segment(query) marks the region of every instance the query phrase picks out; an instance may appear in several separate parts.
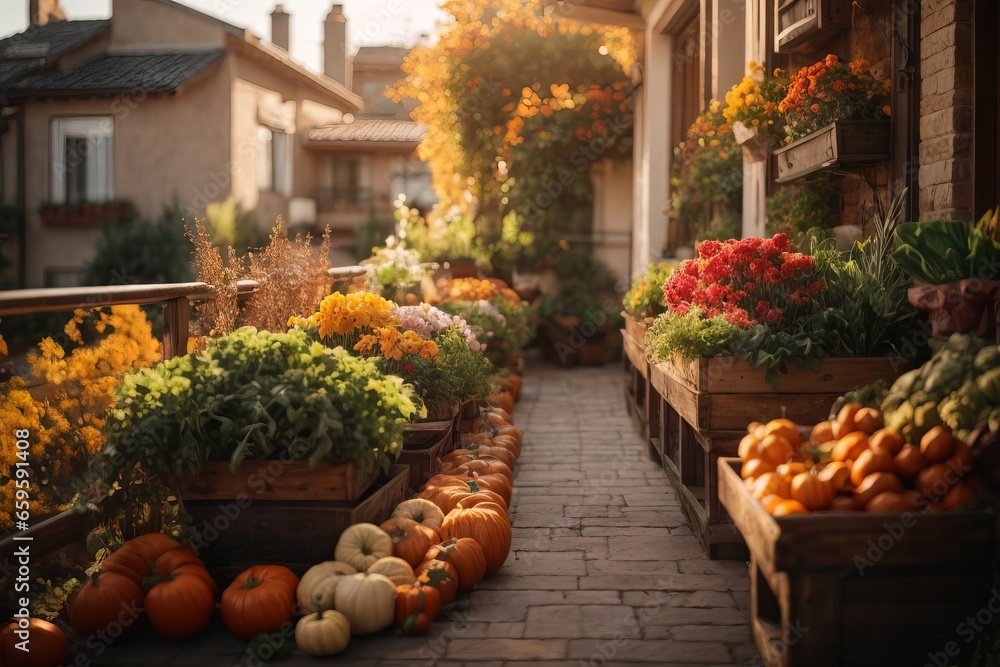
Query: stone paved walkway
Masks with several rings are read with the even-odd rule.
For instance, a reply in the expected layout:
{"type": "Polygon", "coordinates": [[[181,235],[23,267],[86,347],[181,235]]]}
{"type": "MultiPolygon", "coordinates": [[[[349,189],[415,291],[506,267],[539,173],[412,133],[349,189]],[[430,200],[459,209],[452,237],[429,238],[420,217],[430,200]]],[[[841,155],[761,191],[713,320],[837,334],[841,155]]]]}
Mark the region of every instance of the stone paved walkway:
{"type": "MultiPolygon", "coordinates": [[[[644,664],[679,666],[751,664],[755,656],[748,624],[749,583],[745,563],[708,560],[687,525],[663,471],[648,459],[644,442],[636,434],[622,402],[624,377],[618,365],[566,370],[538,362],[530,367],[514,420],[526,435],[517,469],[511,517],[514,524],[513,551],[502,572],[481,584],[470,596],[466,608],[433,625],[431,633],[424,637],[379,636],[356,639],[345,653],[331,660],[354,667],[519,667],[523,665],[590,667],[644,664]]],[[[169,644],[143,633],[124,640],[102,664],[180,667],[263,664],[240,656],[243,646],[220,627],[193,641],[169,644]]],[[[319,664],[317,660],[298,653],[276,665],[295,667],[319,664]]]]}

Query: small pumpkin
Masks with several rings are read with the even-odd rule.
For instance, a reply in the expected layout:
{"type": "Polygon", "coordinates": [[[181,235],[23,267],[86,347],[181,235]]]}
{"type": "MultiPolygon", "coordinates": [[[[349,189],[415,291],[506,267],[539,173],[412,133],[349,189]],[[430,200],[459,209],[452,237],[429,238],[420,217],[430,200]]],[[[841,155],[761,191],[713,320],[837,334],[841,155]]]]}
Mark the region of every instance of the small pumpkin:
{"type": "Polygon", "coordinates": [[[487,562],[486,576],[491,576],[501,569],[509,553],[512,540],[511,523],[501,507],[486,503],[465,509],[460,502],[458,507],[450,512],[446,517],[442,527],[441,535],[444,540],[466,537],[476,540],[482,548],[487,562]]]}
{"type": "Polygon", "coordinates": [[[900,451],[905,443],[902,437],[893,431],[884,428],[874,432],[869,439],[869,448],[875,451],[884,451],[895,457],[900,451]]]}
{"type": "Polygon", "coordinates": [[[439,533],[445,514],[436,504],[424,498],[414,498],[400,503],[393,512],[392,518],[408,518],[439,533]]]}
{"type": "Polygon", "coordinates": [[[951,468],[947,462],[940,462],[928,466],[917,474],[914,484],[915,488],[931,502],[941,501],[960,479],[957,473],[951,468]]]}
{"type": "Polygon", "coordinates": [[[389,535],[374,524],[366,523],[358,523],[350,526],[342,532],[335,549],[335,560],[350,565],[360,572],[365,572],[376,560],[392,555],[392,541],[389,535]]]}
{"type": "Polygon", "coordinates": [[[894,458],[894,472],[902,478],[909,480],[914,478],[925,468],[930,464],[928,462],[921,452],[918,446],[911,444],[904,444],[894,458]]]}
{"type": "Polygon", "coordinates": [[[799,501],[803,506],[812,511],[824,509],[829,506],[836,494],[832,483],[822,480],[816,475],[809,473],[800,473],[793,478],[791,485],[791,499],[799,501]]]}
{"type": "Polygon", "coordinates": [[[368,568],[367,572],[374,574],[380,574],[390,579],[394,585],[411,584],[416,578],[414,570],[405,560],[397,557],[390,556],[378,560],[368,568]]]}
{"type": "Polygon", "coordinates": [[[395,616],[395,586],[391,580],[380,574],[359,573],[345,577],[338,585],[335,594],[335,607],[349,620],[352,635],[363,635],[378,632],[392,624],[395,616]]]}
{"type": "Polygon", "coordinates": [[[158,558],[151,568],[152,576],[143,579],[142,585],[146,589],[166,578],[170,572],[187,566],[187,573],[191,575],[200,576],[213,593],[213,598],[218,592],[218,586],[207,570],[203,561],[196,556],[189,545],[167,551],[158,558]]]}
{"type": "Polygon", "coordinates": [[[772,433],[765,436],[757,446],[761,459],[770,462],[772,465],[777,466],[782,464],[789,460],[795,450],[792,444],[784,437],[777,433],[772,433]]]}
{"type": "Polygon", "coordinates": [[[833,424],[829,421],[823,421],[816,424],[811,431],[810,440],[814,444],[822,444],[834,440],[833,431],[833,424]]]}
{"type": "Polygon", "coordinates": [[[741,470],[741,476],[743,480],[754,479],[766,473],[775,472],[776,466],[765,460],[759,458],[755,458],[743,463],[741,470]]]}
{"type": "Polygon", "coordinates": [[[320,612],[307,614],[298,621],[295,628],[295,637],[296,643],[301,650],[310,655],[318,657],[334,655],[343,651],[350,644],[351,632],[350,622],[347,617],[339,611],[330,609],[320,612]]]}
{"type": "Polygon", "coordinates": [[[833,460],[843,462],[850,460],[856,460],[868,447],[867,435],[861,431],[852,431],[839,438],[834,447],[832,453],[833,460]]]}
{"type": "Polygon", "coordinates": [[[841,492],[847,490],[849,486],[852,469],[850,465],[844,462],[835,461],[831,461],[818,472],[817,477],[821,480],[830,483],[835,492],[841,492]]]}
{"type": "Polygon", "coordinates": [[[428,548],[439,540],[439,536],[437,532],[422,525],[411,519],[399,518],[393,518],[383,522],[380,526],[390,537],[392,541],[392,554],[396,557],[400,558],[409,563],[411,567],[416,567],[421,561],[428,548]]]}
{"type": "Polygon", "coordinates": [[[874,408],[864,407],[858,410],[854,416],[854,422],[855,428],[869,435],[873,434],[884,426],[883,416],[880,411],[874,408]]]}
{"type": "Polygon", "coordinates": [[[842,407],[833,423],[833,436],[838,439],[842,438],[849,433],[853,431],[858,431],[855,422],[855,418],[858,412],[863,406],[858,403],[845,403],[842,407]]]}
{"type": "Polygon", "coordinates": [[[147,591],[145,598],[145,608],[147,617],[152,628],[167,638],[178,639],[194,636],[207,626],[215,609],[215,595],[216,587],[204,567],[194,564],[186,564],[170,568],[160,580],[147,591]]]}
{"type": "Polygon", "coordinates": [[[793,499],[789,500],[784,500],[776,504],[771,512],[773,516],[778,517],[799,514],[808,514],[809,510],[799,501],[793,499]]]}
{"type": "Polygon", "coordinates": [[[432,559],[422,563],[416,570],[417,580],[427,586],[435,588],[439,591],[442,604],[448,604],[454,600],[458,592],[459,580],[457,571],[451,563],[436,559],[432,559]]]}
{"type": "Polygon", "coordinates": [[[866,507],[873,498],[883,492],[889,491],[898,493],[903,490],[902,482],[896,475],[886,472],[875,472],[865,477],[855,490],[855,498],[860,506],[866,507]]]}
{"type": "Polygon", "coordinates": [[[180,547],[180,543],[164,533],[148,533],[127,541],[120,548],[105,559],[99,566],[102,571],[113,572],[127,576],[140,585],[142,579],[150,574],[152,565],[167,551],[180,547]]]}
{"type": "Polygon", "coordinates": [[[916,511],[917,507],[912,493],[888,491],[884,491],[874,496],[865,506],[865,512],[890,512],[894,513],[911,512],[916,511]]]}
{"type": "Polygon", "coordinates": [[[920,441],[920,446],[921,452],[930,464],[939,463],[948,460],[955,451],[957,443],[950,432],[944,427],[939,425],[934,427],[924,434],[920,441]]]}
{"type": "Polygon", "coordinates": [[[855,512],[862,509],[853,496],[843,495],[836,496],[827,509],[833,512],[855,512]]]}
{"type": "Polygon", "coordinates": [[[870,449],[866,449],[857,458],[851,469],[851,481],[854,486],[858,487],[864,479],[870,474],[877,472],[887,472],[891,473],[895,472],[895,467],[893,456],[887,451],[877,451],[870,449]]]}
{"type": "Polygon", "coordinates": [[[25,640],[16,633],[21,629],[17,620],[5,625],[0,630],[0,664],[23,667],[60,667],[68,662],[69,641],[63,631],[53,623],[37,618],[30,618],[26,620],[27,627],[23,629],[28,632],[30,638],[29,651],[22,651],[15,646],[25,640]]]}
{"type": "Polygon", "coordinates": [[[781,437],[794,449],[802,445],[802,439],[797,426],[792,420],[785,418],[778,418],[770,421],[765,425],[764,429],[765,437],[761,440],[766,440],[767,436],[774,435],[781,437]]]}
{"type": "Polygon", "coordinates": [[[120,625],[123,631],[114,635],[123,636],[135,628],[144,602],[144,596],[139,584],[126,575],[98,570],[83,587],[74,594],[68,605],[68,615],[71,627],[80,637],[87,638],[99,631],[107,631],[112,624],[120,625]]]}
{"type": "Polygon", "coordinates": [[[403,634],[423,634],[429,629],[430,625],[440,610],[442,602],[438,589],[417,582],[406,585],[397,585],[396,590],[396,600],[395,621],[396,627],[400,628],[403,634]]]}
{"type": "Polygon", "coordinates": [[[357,570],[351,566],[337,561],[326,561],[311,567],[301,578],[296,589],[296,597],[301,614],[310,614],[321,609],[329,609],[333,607],[335,589],[342,577],[349,575],[356,574],[357,570]]]}
{"type": "Polygon", "coordinates": [[[483,549],[475,539],[464,538],[453,538],[431,547],[424,556],[425,561],[439,560],[449,563],[454,567],[458,577],[458,590],[464,592],[472,589],[486,574],[486,559],[483,549]]]}
{"type": "Polygon", "coordinates": [[[298,581],[297,577],[285,567],[276,565],[258,565],[245,570],[223,591],[220,607],[221,615],[226,626],[238,639],[248,641],[258,634],[277,631],[292,618],[298,581]]]}

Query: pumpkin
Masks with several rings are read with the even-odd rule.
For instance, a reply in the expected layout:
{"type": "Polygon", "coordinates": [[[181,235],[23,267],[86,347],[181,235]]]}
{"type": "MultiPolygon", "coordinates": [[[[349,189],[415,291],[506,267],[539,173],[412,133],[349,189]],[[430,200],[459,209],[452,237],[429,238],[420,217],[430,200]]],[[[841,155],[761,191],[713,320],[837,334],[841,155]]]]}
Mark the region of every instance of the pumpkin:
{"type": "Polygon", "coordinates": [[[799,501],[793,499],[791,500],[784,500],[774,506],[772,511],[772,515],[777,517],[798,514],[808,514],[809,510],[799,501]]]}
{"type": "Polygon", "coordinates": [[[833,423],[833,437],[839,439],[852,432],[857,430],[855,423],[855,416],[862,407],[859,403],[848,403],[842,406],[842,407],[833,423]]]}
{"type": "Polygon", "coordinates": [[[793,445],[781,435],[772,433],[764,437],[757,446],[760,455],[759,458],[769,462],[775,466],[785,463],[792,455],[794,451],[793,445]]]}
{"type": "Polygon", "coordinates": [[[149,589],[145,597],[145,609],[151,627],[163,636],[174,639],[186,638],[195,635],[207,626],[215,609],[215,585],[203,566],[192,564],[184,564],[169,569],[159,582],[149,589]]]}
{"type": "Polygon", "coordinates": [[[469,538],[453,538],[433,546],[424,555],[424,561],[438,560],[450,563],[455,569],[458,579],[458,590],[463,592],[471,589],[485,577],[486,567],[486,559],[483,549],[476,540],[469,538]]]}
{"type": "Polygon", "coordinates": [[[471,445],[466,449],[457,449],[443,459],[444,463],[439,472],[447,472],[451,469],[469,461],[481,459],[495,459],[505,464],[508,468],[512,469],[516,462],[517,457],[514,452],[505,447],[495,446],[490,443],[475,445],[471,445]]]}
{"type": "Polygon", "coordinates": [[[513,473],[507,465],[496,459],[479,458],[463,463],[455,468],[455,472],[470,475],[477,472],[479,475],[494,474],[501,475],[512,483],[513,477],[513,473]]]}
{"type": "Polygon", "coordinates": [[[802,445],[802,438],[795,423],[787,418],[780,418],[769,421],[764,428],[765,437],[761,440],[766,440],[767,436],[774,435],[781,437],[794,449],[802,445]]]}
{"type": "Polygon", "coordinates": [[[834,440],[833,431],[833,424],[829,421],[823,421],[816,424],[811,431],[810,440],[814,444],[822,444],[834,440]]]}
{"type": "Polygon", "coordinates": [[[768,495],[760,499],[760,502],[765,511],[772,514],[777,505],[783,502],[787,499],[777,495],[774,494],[768,495]]]}
{"type": "MultiPolygon", "coordinates": [[[[428,487],[441,485],[441,478],[450,477],[458,479],[468,486],[471,492],[482,490],[493,491],[503,498],[505,507],[509,507],[512,497],[512,481],[501,474],[480,474],[476,472],[468,474],[460,473],[448,475],[440,474],[433,476],[427,483],[428,487]]],[[[445,483],[444,486],[459,486],[451,483],[445,483]]]]}
{"type": "Polygon", "coordinates": [[[931,502],[941,501],[945,496],[959,480],[959,475],[951,468],[947,462],[943,462],[930,465],[919,472],[916,477],[914,484],[915,488],[931,502]]]}
{"type": "Polygon", "coordinates": [[[852,468],[847,463],[835,461],[831,461],[818,472],[817,477],[822,481],[828,482],[836,493],[847,490],[850,480],[852,468]]]}
{"type": "Polygon", "coordinates": [[[417,569],[416,574],[419,582],[438,591],[440,596],[441,604],[448,604],[453,601],[458,592],[459,578],[456,570],[451,563],[435,559],[424,561],[417,569]]]}
{"type": "Polygon", "coordinates": [[[929,465],[928,462],[921,452],[918,446],[911,444],[904,444],[894,458],[894,472],[903,479],[913,479],[925,468],[929,465]]]}
{"type": "Polygon", "coordinates": [[[902,482],[898,477],[891,473],[885,472],[875,472],[865,477],[863,481],[857,487],[855,491],[855,498],[859,505],[866,507],[871,500],[880,493],[888,491],[895,492],[899,492],[903,490],[902,482]]]}
{"type": "Polygon", "coordinates": [[[851,481],[854,486],[858,487],[864,479],[870,474],[877,472],[887,472],[891,473],[895,472],[895,465],[892,455],[887,451],[874,451],[870,449],[866,449],[857,458],[851,469],[851,481]]]}
{"type": "Polygon", "coordinates": [[[504,448],[513,453],[515,458],[519,458],[521,451],[522,441],[512,435],[508,432],[502,430],[491,441],[492,447],[504,448]]]}
{"type": "Polygon", "coordinates": [[[759,458],[759,445],[761,441],[756,435],[751,433],[744,436],[741,440],[738,447],[738,455],[741,460],[746,461],[751,458],[759,458]]]}
{"type": "Polygon", "coordinates": [[[127,541],[121,547],[102,562],[99,567],[102,571],[113,572],[127,576],[138,584],[151,573],[151,567],[161,555],[169,550],[178,548],[180,544],[171,537],[162,533],[148,533],[127,541]]]}
{"type": "Polygon", "coordinates": [[[390,579],[380,574],[359,573],[345,577],[338,585],[335,594],[335,608],[347,617],[353,635],[362,635],[374,633],[392,625],[395,615],[395,586],[390,579]]]}
{"type": "Polygon", "coordinates": [[[501,408],[508,413],[512,412],[514,409],[514,401],[510,392],[502,391],[500,393],[487,397],[487,401],[491,404],[501,408]]]}
{"type": "Polygon", "coordinates": [[[416,567],[422,560],[428,548],[439,540],[439,536],[437,532],[422,525],[411,519],[399,518],[393,518],[383,522],[380,526],[390,537],[392,541],[392,555],[408,562],[411,567],[416,567]]]}
{"type": "Polygon", "coordinates": [[[971,471],[975,463],[974,457],[969,447],[965,444],[961,442],[956,442],[955,451],[949,459],[949,462],[959,475],[965,475],[971,471]]]}
{"type": "Polygon", "coordinates": [[[357,570],[351,566],[337,561],[326,561],[311,567],[301,578],[296,589],[296,598],[301,613],[310,614],[321,609],[329,609],[333,607],[335,589],[342,577],[349,575],[356,574],[357,570]]]}
{"type": "Polygon", "coordinates": [[[937,463],[945,461],[949,459],[955,451],[956,447],[956,443],[952,435],[945,427],[939,425],[934,427],[924,434],[920,441],[920,446],[921,452],[930,464],[937,463]]]}
{"type": "Polygon", "coordinates": [[[863,508],[861,508],[853,496],[841,495],[837,495],[827,509],[833,512],[856,512],[863,508]]]}
{"type": "Polygon", "coordinates": [[[392,541],[389,535],[374,524],[366,523],[360,523],[349,526],[341,535],[335,548],[334,556],[336,560],[350,565],[360,572],[366,571],[368,567],[378,560],[392,554],[392,541]]]}
{"type": "Polygon", "coordinates": [[[23,667],[59,667],[68,662],[68,639],[62,630],[54,624],[38,618],[29,618],[25,620],[27,627],[21,631],[17,620],[7,624],[0,630],[0,664],[23,667]],[[15,646],[30,637],[29,651],[22,651],[15,646]],[[27,637],[17,635],[18,631],[29,633],[27,637]]]}
{"type": "Polygon", "coordinates": [[[431,623],[439,612],[442,602],[438,590],[432,587],[417,583],[396,586],[395,625],[401,629],[403,634],[424,634],[429,628],[431,623]]]}
{"type": "Polygon", "coordinates": [[[874,496],[865,506],[865,511],[870,512],[891,512],[895,513],[912,512],[917,509],[916,502],[912,492],[901,492],[885,491],[874,496]]]}
{"type": "Polygon", "coordinates": [[[766,473],[753,480],[752,493],[753,497],[759,500],[769,495],[777,495],[783,498],[791,498],[791,486],[789,481],[773,472],[771,473],[766,473]]]}
{"type": "Polygon", "coordinates": [[[167,577],[168,573],[183,567],[188,567],[187,573],[191,575],[200,576],[212,592],[214,597],[218,591],[218,586],[207,570],[203,561],[196,556],[189,545],[167,551],[158,558],[152,568],[154,581],[149,584],[149,577],[143,579],[143,586],[147,588],[151,585],[167,577]]]}
{"type": "Polygon", "coordinates": [[[829,506],[835,495],[835,490],[831,483],[820,479],[817,475],[809,473],[800,473],[793,478],[791,485],[791,499],[798,501],[808,509],[813,511],[823,509],[829,506]]]}
{"type": "Polygon", "coordinates": [[[976,506],[978,499],[978,495],[974,486],[968,481],[961,481],[949,490],[944,496],[941,501],[945,510],[955,510],[966,509],[976,506]]]}
{"type": "Polygon", "coordinates": [[[295,626],[295,637],[296,643],[301,650],[310,655],[318,657],[334,655],[343,651],[349,645],[351,634],[350,623],[346,616],[338,611],[329,609],[320,613],[311,613],[301,618],[295,626]]]}
{"type": "Polygon", "coordinates": [[[760,458],[755,458],[743,463],[741,471],[741,476],[744,480],[757,478],[765,473],[774,472],[776,467],[772,464],[760,458]]]}
{"type": "Polygon", "coordinates": [[[843,462],[850,460],[856,460],[868,446],[867,438],[866,434],[860,431],[852,431],[839,438],[834,447],[832,453],[833,460],[843,462]]]}
{"type": "Polygon", "coordinates": [[[509,554],[512,538],[511,526],[508,518],[501,507],[487,503],[464,509],[461,503],[446,516],[442,526],[441,537],[445,540],[466,537],[476,540],[482,548],[487,562],[486,575],[491,576],[500,570],[509,554]]]}
{"type": "Polygon", "coordinates": [[[855,428],[869,435],[873,434],[884,426],[883,416],[879,410],[867,407],[862,407],[854,414],[854,422],[855,428]]]}
{"type": "Polygon", "coordinates": [[[450,512],[460,503],[466,506],[487,502],[495,503],[503,507],[506,514],[507,506],[503,498],[493,491],[482,489],[474,492],[470,490],[470,482],[462,486],[449,486],[437,488],[430,487],[420,494],[429,499],[439,507],[445,513],[450,512]]]}
{"type": "Polygon", "coordinates": [[[245,570],[226,588],[222,595],[220,609],[223,620],[229,631],[241,640],[248,641],[258,634],[278,631],[283,625],[291,620],[295,601],[295,593],[298,582],[297,576],[285,567],[276,565],[258,565],[245,570]]]}
{"type": "Polygon", "coordinates": [[[393,512],[392,517],[410,519],[439,533],[444,517],[444,512],[434,503],[424,498],[415,498],[401,502],[393,512]]]}
{"type": "Polygon", "coordinates": [[[68,605],[68,615],[71,627],[81,638],[86,638],[100,631],[107,631],[114,623],[122,628],[122,632],[108,631],[115,636],[123,636],[134,629],[143,605],[144,596],[138,583],[126,575],[98,570],[84,586],[74,594],[68,605]]]}
{"type": "Polygon", "coordinates": [[[483,411],[488,420],[495,426],[508,425],[513,424],[511,413],[497,406],[492,406],[487,408],[483,411]]]}
{"type": "Polygon", "coordinates": [[[390,579],[394,585],[409,584],[416,580],[416,576],[414,570],[407,561],[397,557],[389,556],[380,559],[370,566],[367,572],[374,574],[380,574],[390,579]]]}
{"type": "Polygon", "coordinates": [[[875,451],[884,451],[893,456],[897,455],[903,447],[904,443],[903,438],[898,434],[887,429],[881,429],[874,432],[869,439],[869,448],[875,451]]]}

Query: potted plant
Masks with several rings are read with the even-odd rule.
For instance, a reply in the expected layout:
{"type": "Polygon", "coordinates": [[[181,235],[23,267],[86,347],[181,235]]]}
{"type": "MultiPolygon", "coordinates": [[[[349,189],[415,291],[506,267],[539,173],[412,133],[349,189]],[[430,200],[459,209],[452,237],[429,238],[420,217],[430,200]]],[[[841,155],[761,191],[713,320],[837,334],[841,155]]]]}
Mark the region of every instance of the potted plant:
{"type": "Polygon", "coordinates": [[[864,59],[843,63],[832,53],[823,60],[801,69],[790,78],[787,94],[777,108],[783,115],[790,143],[775,151],[778,161],[778,182],[786,182],[837,163],[854,162],[874,162],[886,160],[889,154],[890,80],[879,78],[864,59]]]}
{"type": "Polygon", "coordinates": [[[785,138],[784,120],[777,107],[787,94],[789,80],[782,70],[775,69],[772,76],[767,76],[762,66],[752,60],[748,65],[749,73],[725,95],[726,108],[722,111],[726,121],[732,125],[736,142],[743,147],[744,162],[758,162],[766,159],[772,149],[785,138]]]}
{"type": "Polygon", "coordinates": [[[517,367],[522,350],[533,337],[533,331],[529,321],[527,307],[516,293],[502,281],[497,279],[457,278],[446,283],[441,290],[442,301],[440,306],[444,311],[454,315],[460,315],[469,325],[480,342],[486,345],[485,355],[499,369],[517,367]]]}
{"type": "Polygon", "coordinates": [[[899,226],[895,233],[896,249],[892,256],[893,260],[912,277],[916,284],[908,292],[909,301],[919,308],[929,311],[933,337],[943,340],[952,334],[973,332],[995,338],[997,329],[997,303],[1000,298],[1000,234],[997,227],[997,213],[989,212],[975,224],[959,221],[910,222],[899,226]]]}
{"type": "Polygon", "coordinates": [[[393,236],[389,236],[384,247],[376,249],[371,258],[362,261],[361,265],[366,269],[366,277],[365,290],[400,303],[414,305],[422,300],[422,282],[435,265],[421,264],[419,252],[406,248],[393,236]]]}
{"type": "Polygon", "coordinates": [[[278,476],[299,480],[316,473],[303,497],[354,500],[375,478],[379,469],[388,470],[401,449],[403,425],[422,409],[411,387],[398,377],[381,373],[374,361],[354,357],[345,350],[328,348],[297,328],[284,333],[259,332],[247,326],[230,334],[206,340],[204,351],[174,358],[124,376],[105,426],[108,441],[94,468],[113,497],[116,488],[155,481],[164,491],[192,488],[199,497],[205,497],[194,479],[209,473],[211,485],[248,485],[248,474],[235,474],[245,460],[276,459],[278,476]]]}
{"type": "Polygon", "coordinates": [[[645,271],[635,276],[623,299],[626,334],[639,345],[643,345],[645,329],[652,320],[666,311],[662,286],[668,280],[676,265],[668,262],[657,262],[649,265],[645,271]]]}

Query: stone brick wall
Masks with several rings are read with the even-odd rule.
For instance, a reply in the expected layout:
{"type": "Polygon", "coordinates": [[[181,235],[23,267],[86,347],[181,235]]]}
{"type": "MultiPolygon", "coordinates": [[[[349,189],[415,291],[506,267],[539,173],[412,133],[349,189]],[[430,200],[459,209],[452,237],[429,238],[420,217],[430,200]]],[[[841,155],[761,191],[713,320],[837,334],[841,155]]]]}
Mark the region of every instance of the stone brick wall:
{"type": "Polygon", "coordinates": [[[948,219],[971,219],[973,206],[973,187],[971,158],[973,82],[973,0],[923,0],[922,5],[920,57],[921,82],[919,171],[920,193],[920,219],[925,220],[948,219]]]}

